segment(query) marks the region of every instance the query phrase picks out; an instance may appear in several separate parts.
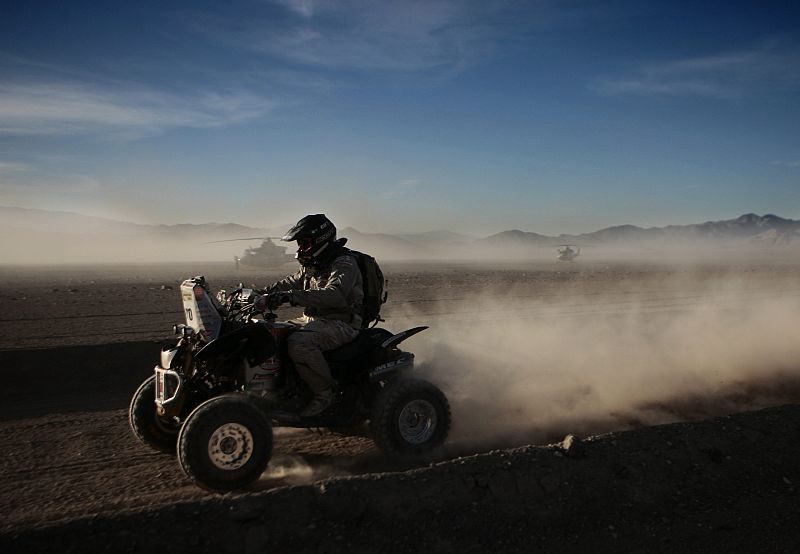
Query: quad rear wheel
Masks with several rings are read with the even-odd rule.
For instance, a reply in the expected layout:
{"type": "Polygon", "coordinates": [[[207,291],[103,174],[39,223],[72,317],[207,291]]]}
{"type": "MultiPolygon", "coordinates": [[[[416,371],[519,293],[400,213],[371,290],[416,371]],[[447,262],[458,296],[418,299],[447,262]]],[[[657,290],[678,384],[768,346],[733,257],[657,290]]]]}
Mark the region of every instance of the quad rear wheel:
{"type": "Polygon", "coordinates": [[[185,474],[202,488],[216,492],[226,492],[245,487],[256,481],[266,468],[272,454],[273,436],[270,421],[260,406],[252,399],[240,394],[228,394],[211,399],[199,405],[188,417],[178,437],[178,460],[185,474]]]}
{"type": "Polygon", "coordinates": [[[416,379],[400,379],[389,383],[379,392],[374,404],[370,426],[373,438],[380,449],[387,453],[408,454],[418,454],[427,452],[443,444],[448,434],[451,422],[451,415],[448,401],[440,389],[427,381],[416,379]]]}
{"type": "Polygon", "coordinates": [[[129,406],[129,424],[134,435],[144,444],[158,451],[171,454],[175,452],[177,439],[180,428],[180,424],[171,419],[159,417],[156,412],[155,397],[155,376],[153,375],[143,382],[134,394],[129,406]]]}

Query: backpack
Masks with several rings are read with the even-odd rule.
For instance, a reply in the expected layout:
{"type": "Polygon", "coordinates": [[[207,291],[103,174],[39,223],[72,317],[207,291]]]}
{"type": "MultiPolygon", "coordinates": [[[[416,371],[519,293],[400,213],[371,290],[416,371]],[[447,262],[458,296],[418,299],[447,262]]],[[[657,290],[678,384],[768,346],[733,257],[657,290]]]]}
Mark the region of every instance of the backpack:
{"type": "Polygon", "coordinates": [[[367,328],[372,323],[376,324],[383,321],[380,315],[381,305],[386,302],[389,293],[385,290],[386,284],[383,274],[375,258],[369,255],[354,250],[346,249],[348,253],[355,257],[362,276],[364,298],[362,306],[362,328],[367,328]]]}

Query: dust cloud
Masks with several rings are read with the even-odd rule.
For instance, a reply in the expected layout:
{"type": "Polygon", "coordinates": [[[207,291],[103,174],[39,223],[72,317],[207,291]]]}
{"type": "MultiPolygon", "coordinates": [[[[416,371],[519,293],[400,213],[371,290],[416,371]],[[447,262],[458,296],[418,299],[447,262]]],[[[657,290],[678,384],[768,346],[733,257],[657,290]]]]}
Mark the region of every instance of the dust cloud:
{"type": "Polygon", "coordinates": [[[36,232],[29,232],[0,235],[0,250],[4,264],[30,265],[78,264],[161,263],[211,261],[226,261],[231,263],[235,255],[241,255],[245,248],[258,245],[259,241],[237,243],[205,244],[205,240],[213,240],[207,236],[181,238],[143,237],[118,236],[113,234],[100,234],[36,232]]]}
{"type": "MultiPolygon", "coordinates": [[[[453,411],[452,441],[506,445],[523,439],[533,441],[561,439],[566,433],[592,434],[680,420],[713,416],[800,400],[800,288],[796,279],[762,284],[729,278],[698,283],[677,278],[650,285],[646,291],[628,292],[622,286],[604,292],[566,291],[554,298],[532,298],[513,289],[499,294],[481,294],[432,320],[428,340],[413,344],[422,376],[431,378],[447,392],[453,411]]],[[[408,311],[407,316],[418,323],[432,318],[408,311]]]]}
{"type": "Polygon", "coordinates": [[[272,480],[279,480],[287,484],[305,484],[313,481],[315,474],[319,469],[314,468],[300,457],[283,455],[272,458],[264,476],[265,477],[272,480]]]}

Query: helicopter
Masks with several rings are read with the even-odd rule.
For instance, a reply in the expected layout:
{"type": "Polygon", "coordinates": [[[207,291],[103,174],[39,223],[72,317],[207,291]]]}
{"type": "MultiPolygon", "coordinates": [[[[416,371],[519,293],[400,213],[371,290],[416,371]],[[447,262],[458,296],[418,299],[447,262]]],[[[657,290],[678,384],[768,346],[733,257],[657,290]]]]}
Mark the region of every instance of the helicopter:
{"type": "Polygon", "coordinates": [[[571,262],[575,260],[579,255],[581,250],[579,246],[567,244],[559,245],[557,251],[557,257],[559,261],[564,261],[571,262]]]}
{"type": "Polygon", "coordinates": [[[287,247],[277,245],[272,241],[280,238],[278,237],[248,237],[250,238],[231,239],[209,242],[212,243],[227,242],[249,240],[262,240],[261,246],[246,248],[241,256],[234,255],[234,261],[237,270],[242,269],[265,269],[276,268],[295,259],[292,255],[286,253],[287,247]]]}

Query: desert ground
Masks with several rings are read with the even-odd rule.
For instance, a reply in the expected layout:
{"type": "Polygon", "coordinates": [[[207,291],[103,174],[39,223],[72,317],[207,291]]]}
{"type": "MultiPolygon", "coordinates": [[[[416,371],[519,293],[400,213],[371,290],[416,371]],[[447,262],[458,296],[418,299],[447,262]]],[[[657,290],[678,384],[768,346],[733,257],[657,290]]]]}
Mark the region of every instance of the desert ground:
{"type": "Polygon", "coordinates": [[[0,266],[0,438],[4,451],[0,465],[0,549],[4,552],[174,551],[271,552],[581,551],[610,552],[795,552],[800,539],[798,495],[800,440],[800,264],[777,256],[773,260],[690,263],[653,259],[520,262],[383,263],[390,290],[382,325],[396,332],[419,324],[432,327],[402,345],[417,355],[418,371],[444,389],[453,407],[453,430],[443,449],[424,459],[388,459],[365,437],[278,428],[273,459],[259,482],[247,491],[218,496],[199,489],[184,476],[174,458],[140,446],[127,427],[127,404],[137,385],[149,375],[174,323],[182,322],[179,281],[202,273],[214,289],[268,284],[293,269],[237,272],[228,264],[24,267],[0,266]]]}

